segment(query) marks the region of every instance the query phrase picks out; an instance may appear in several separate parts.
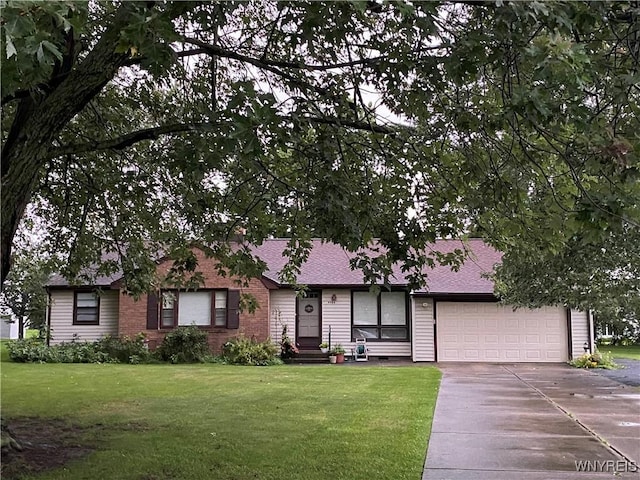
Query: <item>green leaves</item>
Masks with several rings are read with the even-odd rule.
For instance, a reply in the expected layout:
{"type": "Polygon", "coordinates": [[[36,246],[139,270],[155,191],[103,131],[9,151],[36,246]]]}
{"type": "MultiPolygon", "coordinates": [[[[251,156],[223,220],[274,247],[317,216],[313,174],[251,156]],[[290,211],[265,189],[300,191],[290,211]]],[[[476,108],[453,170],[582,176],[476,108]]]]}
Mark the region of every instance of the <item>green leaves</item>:
{"type": "MultiPolygon", "coordinates": [[[[571,266],[569,252],[584,244],[593,249],[594,262],[584,264],[583,277],[616,267],[595,253],[615,235],[622,246],[629,241],[618,232],[640,223],[637,63],[633,48],[637,13],[628,2],[541,2],[477,3],[347,2],[188,2],[42,3],[8,2],[2,24],[3,96],[10,103],[3,113],[3,137],[18,138],[38,118],[46,118],[47,97],[65,75],[59,69],[81,67],[105,31],[115,31],[110,45],[129,59],[108,85],[96,82],[94,99],[53,136],[47,152],[64,151],[72,154],[36,161],[41,181],[31,195],[50,221],[47,231],[56,244],[71,246],[69,275],[97,258],[99,250],[126,251],[131,290],[142,291],[152,280],[152,267],[144,261],[161,247],[179,247],[192,240],[221,246],[215,252],[233,272],[257,274],[264,267],[223,247],[239,227],[246,229],[246,240],[258,243],[269,236],[293,237],[283,277],[293,282],[311,237],[329,238],[353,252],[379,238],[380,258],[357,258],[357,264],[383,283],[396,261],[416,283],[424,282],[422,269],[439,262],[456,266],[460,258],[421,253],[433,239],[480,235],[516,260],[555,262],[571,266]],[[13,93],[38,90],[38,114],[24,121],[11,101],[13,93]],[[96,149],[113,141],[114,150],[96,149]],[[164,134],[135,135],[152,130],[164,134]]],[[[514,266],[512,275],[500,284],[528,291],[514,266]]],[[[567,282],[543,299],[561,299],[567,282]]],[[[118,71],[119,65],[102,65],[99,71],[118,71]]],[[[72,100],[73,85],[63,92],[72,100]]]]}
{"type": "Polygon", "coordinates": [[[7,60],[3,61],[2,78],[2,96],[12,95],[16,90],[23,90],[35,87],[39,83],[45,82],[52,73],[55,62],[62,62],[64,54],[74,54],[68,51],[69,39],[79,36],[86,20],[87,8],[86,2],[76,2],[70,1],[50,2],[8,1],[2,11],[2,21],[0,27],[2,58],[7,60]]]}

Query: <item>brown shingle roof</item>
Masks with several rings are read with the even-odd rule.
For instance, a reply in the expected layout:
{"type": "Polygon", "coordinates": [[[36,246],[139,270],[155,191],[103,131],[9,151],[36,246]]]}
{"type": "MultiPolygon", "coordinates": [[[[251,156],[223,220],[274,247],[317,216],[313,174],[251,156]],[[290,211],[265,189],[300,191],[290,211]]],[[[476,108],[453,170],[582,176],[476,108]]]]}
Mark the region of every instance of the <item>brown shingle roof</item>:
{"type": "MultiPolygon", "coordinates": [[[[482,275],[492,272],[495,265],[501,262],[501,253],[489,246],[479,239],[472,239],[464,243],[459,240],[439,240],[430,246],[432,250],[444,253],[450,253],[457,249],[467,250],[470,254],[458,271],[452,271],[449,266],[437,265],[433,268],[426,268],[423,272],[427,277],[427,288],[416,293],[445,294],[493,294],[493,282],[482,275]]],[[[348,252],[339,245],[315,239],[308,260],[302,266],[297,280],[299,284],[314,286],[337,286],[351,287],[364,285],[363,273],[358,270],[351,270],[349,261],[357,254],[348,252]]],[[[253,247],[252,252],[268,265],[265,277],[279,284],[279,273],[288,260],[282,254],[287,245],[288,239],[267,239],[262,245],[253,247]]],[[[110,276],[97,276],[93,285],[106,287],[123,277],[119,271],[110,276]]],[[[398,264],[394,270],[395,278],[390,279],[391,285],[404,286],[408,283],[398,264]]],[[[48,282],[48,287],[61,287],[70,285],[61,275],[54,275],[48,282]]],[[[370,255],[380,255],[371,251],[370,255]]]]}
{"type": "MultiPolygon", "coordinates": [[[[91,266],[80,271],[80,276],[91,278],[92,282],[88,284],[75,285],[78,286],[88,286],[109,287],[114,282],[122,278],[122,271],[117,271],[110,275],[96,275],[96,266],[91,266]]],[[[70,283],[62,275],[54,274],[49,279],[46,285],[48,287],[63,287],[70,286],[70,283]]],[[[118,255],[115,251],[109,253],[103,253],[100,259],[104,262],[109,261],[118,261],[118,255]]]]}
{"type": "MultiPolygon", "coordinates": [[[[494,266],[501,261],[501,253],[489,246],[479,239],[472,239],[464,243],[459,240],[438,240],[430,248],[441,253],[450,253],[457,249],[467,250],[470,254],[458,271],[452,271],[449,266],[437,265],[433,268],[427,268],[423,272],[427,277],[428,288],[420,291],[421,293],[428,292],[434,294],[493,294],[493,282],[482,275],[492,273],[494,266]]],[[[297,281],[301,284],[310,285],[355,286],[364,284],[362,271],[350,270],[349,261],[356,254],[345,251],[341,246],[331,243],[325,243],[320,240],[314,240],[312,249],[306,263],[302,265],[297,281]]],[[[280,282],[278,274],[288,260],[282,254],[286,247],[288,239],[272,239],[253,249],[254,254],[261,258],[269,266],[264,276],[276,282],[280,282]]],[[[402,286],[408,284],[398,265],[395,269],[395,278],[390,280],[392,285],[402,286]]]]}

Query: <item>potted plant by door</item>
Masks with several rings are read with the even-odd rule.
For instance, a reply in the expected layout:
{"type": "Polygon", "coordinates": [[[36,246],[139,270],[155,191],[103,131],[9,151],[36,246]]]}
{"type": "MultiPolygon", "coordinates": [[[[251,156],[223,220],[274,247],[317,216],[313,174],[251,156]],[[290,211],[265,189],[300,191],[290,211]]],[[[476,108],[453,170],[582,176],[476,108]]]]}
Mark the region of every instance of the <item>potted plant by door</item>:
{"type": "Polygon", "coordinates": [[[328,352],[329,348],[328,347],[328,343],[326,342],[322,342],[319,346],[320,349],[323,354],[329,353],[328,352]]]}
{"type": "Polygon", "coordinates": [[[332,350],[336,357],[336,363],[343,363],[344,361],[344,357],[345,351],[344,347],[340,344],[336,344],[336,345],[332,350]]]}
{"type": "Polygon", "coordinates": [[[331,364],[333,364],[337,363],[337,357],[333,351],[333,348],[329,354],[329,360],[331,364]]]}

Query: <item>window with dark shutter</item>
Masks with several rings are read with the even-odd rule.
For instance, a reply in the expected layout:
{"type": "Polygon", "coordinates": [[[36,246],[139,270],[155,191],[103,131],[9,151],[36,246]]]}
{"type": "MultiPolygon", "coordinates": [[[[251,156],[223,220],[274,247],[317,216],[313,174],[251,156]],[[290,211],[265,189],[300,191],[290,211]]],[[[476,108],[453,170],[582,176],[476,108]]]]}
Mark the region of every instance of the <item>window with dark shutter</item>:
{"type": "Polygon", "coordinates": [[[149,293],[147,299],[147,323],[146,328],[149,330],[158,330],[158,296],[154,293],[149,293]]]}
{"type": "Polygon", "coordinates": [[[227,297],[227,320],[226,327],[229,329],[235,329],[239,328],[239,311],[240,295],[240,291],[236,290],[229,290],[227,297]]]}

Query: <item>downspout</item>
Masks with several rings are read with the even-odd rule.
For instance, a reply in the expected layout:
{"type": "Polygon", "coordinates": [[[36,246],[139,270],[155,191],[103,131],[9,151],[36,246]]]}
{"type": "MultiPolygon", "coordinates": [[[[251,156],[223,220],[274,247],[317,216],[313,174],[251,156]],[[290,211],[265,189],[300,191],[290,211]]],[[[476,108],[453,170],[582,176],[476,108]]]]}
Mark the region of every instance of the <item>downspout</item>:
{"type": "Polygon", "coordinates": [[[571,308],[567,306],[566,311],[567,337],[568,345],[568,354],[569,360],[573,360],[574,358],[573,344],[572,331],[572,315],[571,308]]]}
{"type": "Polygon", "coordinates": [[[47,346],[50,346],[51,328],[50,321],[51,323],[51,303],[52,305],[51,296],[51,292],[49,288],[46,288],[47,294],[47,302],[45,314],[45,324],[46,326],[45,339],[47,346]]]}
{"type": "Polygon", "coordinates": [[[587,310],[588,332],[588,341],[589,353],[594,353],[594,332],[593,317],[592,312],[591,310],[587,310]]]}

